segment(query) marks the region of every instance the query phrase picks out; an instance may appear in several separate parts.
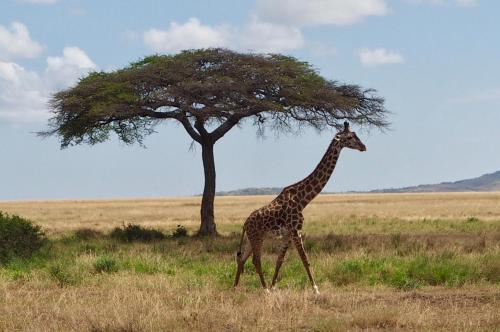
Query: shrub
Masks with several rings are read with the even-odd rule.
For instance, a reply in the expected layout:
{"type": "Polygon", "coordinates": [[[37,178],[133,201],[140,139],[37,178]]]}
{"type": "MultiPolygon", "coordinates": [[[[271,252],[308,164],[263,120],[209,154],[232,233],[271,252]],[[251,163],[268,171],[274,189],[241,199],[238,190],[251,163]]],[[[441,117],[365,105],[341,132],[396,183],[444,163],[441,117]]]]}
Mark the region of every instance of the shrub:
{"type": "Polygon", "coordinates": [[[175,238],[179,238],[186,237],[187,235],[187,230],[184,226],[180,225],[177,225],[177,227],[172,233],[172,237],[175,238]]]}
{"type": "Polygon", "coordinates": [[[35,225],[30,221],[21,217],[14,215],[10,216],[0,211],[0,264],[4,264],[15,258],[25,259],[30,257],[43,246],[47,239],[39,226],[35,225]]]}
{"type": "Polygon", "coordinates": [[[75,280],[71,274],[65,266],[61,264],[55,264],[50,266],[48,271],[51,278],[58,283],[59,287],[62,287],[74,284],[75,280]]]}
{"type": "Polygon", "coordinates": [[[77,240],[87,241],[86,240],[94,239],[101,236],[102,234],[101,232],[88,228],[79,228],[81,229],[77,229],[74,233],[74,238],[77,240]]]}
{"type": "Polygon", "coordinates": [[[479,219],[475,217],[470,217],[466,219],[466,222],[469,223],[475,223],[479,222],[479,219]]]}
{"type": "Polygon", "coordinates": [[[110,273],[118,271],[118,265],[117,261],[113,258],[109,256],[99,256],[94,263],[94,268],[96,272],[101,273],[110,273]]]}
{"type": "Polygon", "coordinates": [[[111,237],[122,241],[129,242],[139,241],[140,242],[150,242],[156,240],[160,240],[166,238],[165,234],[158,230],[145,228],[139,225],[133,224],[129,224],[121,228],[118,227],[113,230],[110,235],[111,237]]]}

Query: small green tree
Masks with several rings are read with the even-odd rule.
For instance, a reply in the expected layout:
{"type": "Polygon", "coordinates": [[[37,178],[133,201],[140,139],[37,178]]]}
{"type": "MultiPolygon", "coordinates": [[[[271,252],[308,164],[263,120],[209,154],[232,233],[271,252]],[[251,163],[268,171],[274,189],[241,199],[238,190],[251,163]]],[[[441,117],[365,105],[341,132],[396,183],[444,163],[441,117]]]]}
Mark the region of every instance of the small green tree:
{"type": "Polygon", "coordinates": [[[55,93],[50,103],[54,115],[49,121],[49,129],[40,134],[44,136],[57,135],[61,140],[61,147],[84,143],[94,144],[105,141],[113,131],[125,144],[142,143],[144,137],[154,132],[154,127],[162,120],[174,120],[179,122],[194,141],[201,145],[205,182],[201,207],[201,223],[199,235],[215,235],[214,202],[216,183],[216,174],[214,158],[214,144],[233,128],[247,120],[261,133],[266,129],[279,132],[296,132],[307,126],[320,130],[330,127],[340,127],[344,118],[357,125],[381,127],[387,126],[384,100],[376,95],[374,90],[365,90],[355,85],[344,85],[321,77],[308,63],[299,61],[292,57],[276,54],[245,54],[218,48],[183,51],[175,55],[155,55],[147,57],[122,69],[111,72],[94,72],[81,79],[75,87],[55,93]]]}

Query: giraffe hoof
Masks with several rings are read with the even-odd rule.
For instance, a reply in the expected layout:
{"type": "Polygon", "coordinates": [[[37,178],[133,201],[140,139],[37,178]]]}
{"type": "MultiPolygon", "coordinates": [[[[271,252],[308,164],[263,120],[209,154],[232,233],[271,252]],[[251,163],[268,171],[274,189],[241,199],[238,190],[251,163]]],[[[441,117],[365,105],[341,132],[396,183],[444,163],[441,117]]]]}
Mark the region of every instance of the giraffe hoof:
{"type": "Polygon", "coordinates": [[[265,292],[268,294],[270,294],[271,293],[269,289],[267,288],[265,288],[265,292]]]}
{"type": "Polygon", "coordinates": [[[315,294],[318,295],[320,294],[319,290],[317,285],[315,285],[313,286],[315,294]]]}

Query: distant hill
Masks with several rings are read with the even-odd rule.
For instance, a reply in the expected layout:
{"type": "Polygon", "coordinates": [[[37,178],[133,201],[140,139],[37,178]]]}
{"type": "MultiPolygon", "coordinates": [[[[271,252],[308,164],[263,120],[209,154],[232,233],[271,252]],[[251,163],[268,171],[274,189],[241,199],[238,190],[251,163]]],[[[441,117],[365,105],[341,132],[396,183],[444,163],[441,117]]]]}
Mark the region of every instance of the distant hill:
{"type": "Polygon", "coordinates": [[[500,171],[483,175],[479,177],[451,182],[444,182],[437,184],[429,184],[407,187],[376,190],[370,191],[376,193],[400,193],[423,192],[483,192],[500,191],[500,171]]]}
{"type": "Polygon", "coordinates": [[[276,195],[281,192],[282,188],[276,187],[265,187],[261,188],[246,188],[228,191],[224,191],[216,192],[216,196],[231,196],[264,195],[276,195]]]}
{"type": "MultiPolygon", "coordinates": [[[[260,188],[246,188],[229,191],[224,191],[216,192],[216,196],[242,196],[265,195],[276,195],[280,193],[283,188],[279,187],[264,187],[260,188]]],[[[331,192],[323,192],[320,194],[331,194],[331,192]]]]}
{"type": "MultiPolygon", "coordinates": [[[[444,182],[437,184],[428,184],[408,187],[373,190],[369,192],[376,193],[389,193],[434,192],[481,192],[500,191],[500,171],[483,175],[479,177],[451,182],[444,182]]],[[[281,192],[282,188],[278,187],[265,187],[261,188],[247,188],[228,191],[221,191],[216,193],[217,196],[233,196],[256,195],[276,195],[281,192]]],[[[322,194],[331,194],[331,192],[322,192],[322,194]]]]}

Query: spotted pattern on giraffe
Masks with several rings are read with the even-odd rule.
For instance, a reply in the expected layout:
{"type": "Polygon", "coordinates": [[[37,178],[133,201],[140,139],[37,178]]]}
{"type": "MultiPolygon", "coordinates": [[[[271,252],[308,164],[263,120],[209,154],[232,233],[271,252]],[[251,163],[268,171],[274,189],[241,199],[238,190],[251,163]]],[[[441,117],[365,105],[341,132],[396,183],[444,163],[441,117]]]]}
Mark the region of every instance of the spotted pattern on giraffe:
{"type": "Polygon", "coordinates": [[[247,259],[252,255],[252,261],[259,276],[263,288],[267,290],[267,285],[265,281],[261,266],[261,251],[264,238],[269,237],[273,239],[281,238],[281,249],[278,255],[274,275],[272,281],[272,288],[276,285],[279,271],[289,246],[293,243],[297,250],[302,261],[314,291],[319,294],[318,288],[311,271],[309,261],[304,248],[301,232],[304,223],[303,210],[321,191],[325,186],[333,172],[341,151],[344,147],[366,152],[366,147],[354,132],[350,131],[349,124],[345,122],[343,131],[338,132],[335,136],[321,160],[312,173],[301,181],[284,188],[274,200],[265,206],[252,212],[244,223],[240,247],[237,256],[237,268],[234,287],[237,287],[247,259]],[[243,253],[241,248],[246,237],[247,241],[243,253]]]}

